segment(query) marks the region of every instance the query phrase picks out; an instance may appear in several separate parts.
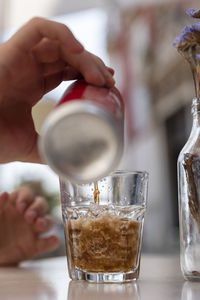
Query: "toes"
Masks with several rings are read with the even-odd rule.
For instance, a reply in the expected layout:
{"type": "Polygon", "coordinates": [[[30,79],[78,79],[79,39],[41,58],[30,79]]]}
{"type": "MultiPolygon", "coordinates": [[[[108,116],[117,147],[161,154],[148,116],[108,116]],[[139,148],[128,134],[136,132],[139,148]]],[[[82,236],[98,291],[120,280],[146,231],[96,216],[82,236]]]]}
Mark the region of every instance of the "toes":
{"type": "Polygon", "coordinates": [[[10,195],[6,192],[2,192],[4,193],[0,194],[0,214],[1,212],[2,211],[3,211],[4,206],[9,196],[10,195]]]}
{"type": "Polygon", "coordinates": [[[27,209],[24,215],[26,221],[30,224],[31,224],[35,221],[38,216],[43,216],[47,213],[48,209],[48,204],[44,197],[38,196],[36,196],[34,200],[30,206],[27,209]]]}
{"type": "Polygon", "coordinates": [[[54,225],[54,221],[52,217],[49,215],[44,216],[46,217],[41,217],[37,218],[34,225],[35,229],[36,232],[41,233],[45,233],[52,229],[54,225]]]}
{"type": "Polygon", "coordinates": [[[28,207],[33,203],[35,195],[34,196],[34,191],[28,186],[23,186],[25,187],[21,187],[17,190],[11,194],[12,201],[15,202],[16,202],[16,206],[17,210],[21,213],[24,213],[27,208],[28,207]]]}

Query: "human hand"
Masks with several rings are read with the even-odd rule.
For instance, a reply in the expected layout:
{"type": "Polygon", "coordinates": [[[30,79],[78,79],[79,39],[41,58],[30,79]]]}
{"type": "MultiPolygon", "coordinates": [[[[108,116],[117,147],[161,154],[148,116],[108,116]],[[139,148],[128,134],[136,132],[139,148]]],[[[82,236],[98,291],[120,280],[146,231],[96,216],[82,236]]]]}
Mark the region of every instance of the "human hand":
{"type": "Polygon", "coordinates": [[[83,77],[87,82],[95,85],[112,87],[114,83],[112,70],[106,67],[101,59],[85,50],[79,42],[75,38],[71,32],[65,25],[40,18],[34,18],[25,25],[10,39],[0,46],[0,130],[1,134],[0,159],[0,163],[4,163],[17,160],[20,161],[41,163],[40,158],[38,153],[37,144],[38,135],[35,130],[31,114],[32,107],[41,99],[43,95],[58,86],[64,80],[68,80],[83,77]]]}
{"type": "Polygon", "coordinates": [[[0,195],[0,266],[13,265],[25,260],[30,259],[37,255],[56,249],[58,246],[58,239],[55,235],[41,239],[40,235],[49,231],[53,225],[53,218],[48,213],[48,205],[44,197],[36,196],[31,188],[27,186],[23,186],[12,193],[4,193],[0,195]]]}

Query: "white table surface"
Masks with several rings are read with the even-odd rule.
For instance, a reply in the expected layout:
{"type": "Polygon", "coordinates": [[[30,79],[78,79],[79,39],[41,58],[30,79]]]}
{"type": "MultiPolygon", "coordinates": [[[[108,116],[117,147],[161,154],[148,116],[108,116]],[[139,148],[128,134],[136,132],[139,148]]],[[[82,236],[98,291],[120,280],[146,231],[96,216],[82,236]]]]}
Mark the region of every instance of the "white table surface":
{"type": "Polygon", "coordinates": [[[141,261],[141,267],[140,278],[136,283],[114,284],[94,284],[83,282],[76,282],[69,279],[67,272],[67,266],[65,257],[46,259],[23,263],[19,268],[0,268],[0,300],[26,300],[102,300],[159,300],[170,300],[174,299],[189,300],[200,300],[200,283],[187,282],[183,278],[180,269],[179,260],[179,256],[155,256],[143,255],[141,261]]]}

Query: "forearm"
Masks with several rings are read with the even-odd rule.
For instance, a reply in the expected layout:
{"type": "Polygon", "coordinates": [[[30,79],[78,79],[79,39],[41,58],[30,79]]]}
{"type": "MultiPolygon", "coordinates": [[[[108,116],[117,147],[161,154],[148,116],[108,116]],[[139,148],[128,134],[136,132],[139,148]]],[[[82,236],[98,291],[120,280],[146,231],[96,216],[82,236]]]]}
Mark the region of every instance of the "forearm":
{"type": "MultiPolygon", "coordinates": [[[[2,102],[4,98],[4,100],[9,97],[10,86],[10,79],[9,72],[5,64],[0,60],[0,105],[2,102]]],[[[0,50],[0,57],[1,55],[1,48],[0,50]]]]}

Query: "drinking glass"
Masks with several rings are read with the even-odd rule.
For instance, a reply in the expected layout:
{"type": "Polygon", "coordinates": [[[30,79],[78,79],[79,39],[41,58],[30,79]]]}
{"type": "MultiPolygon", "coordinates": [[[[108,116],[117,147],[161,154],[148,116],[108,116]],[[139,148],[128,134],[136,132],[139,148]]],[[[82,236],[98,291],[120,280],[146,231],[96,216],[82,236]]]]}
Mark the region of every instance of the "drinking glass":
{"type": "Polygon", "coordinates": [[[67,180],[60,180],[62,210],[65,234],[66,250],[67,255],[69,276],[73,279],[78,280],[85,280],[91,282],[122,282],[136,280],[139,275],[144,215],[145,212],[147,196],[148,176],[147,172],[115,171],[108,176],[103,178],[97,182],[86,184],[75,184],[67,180]]]}

